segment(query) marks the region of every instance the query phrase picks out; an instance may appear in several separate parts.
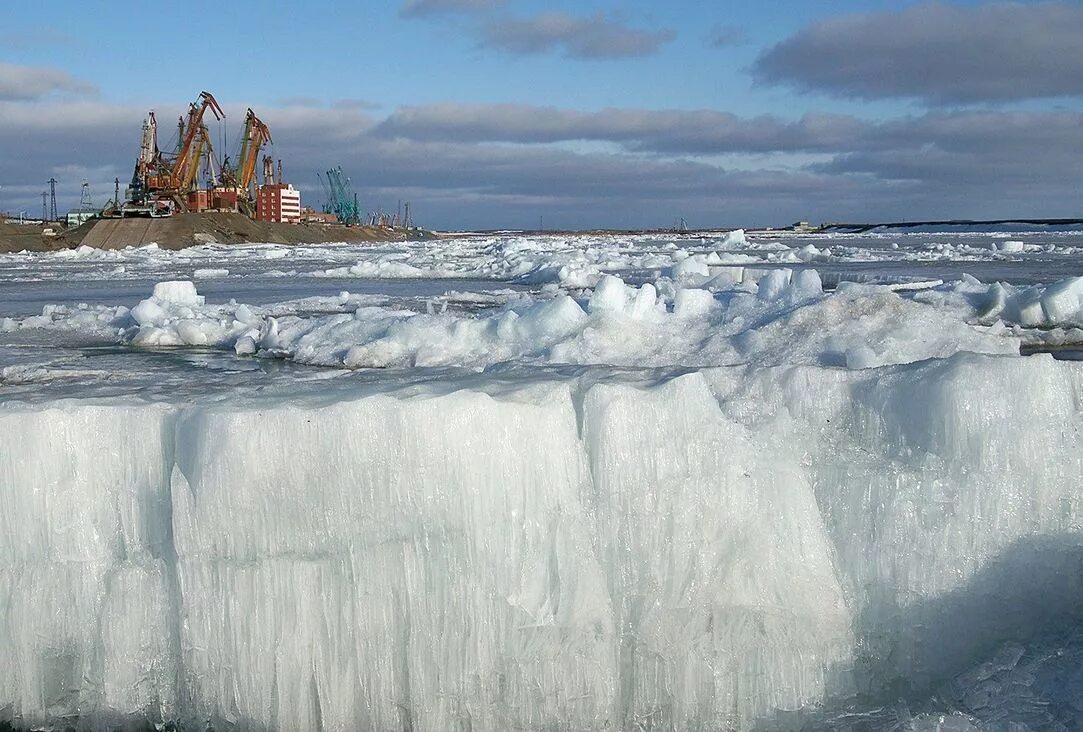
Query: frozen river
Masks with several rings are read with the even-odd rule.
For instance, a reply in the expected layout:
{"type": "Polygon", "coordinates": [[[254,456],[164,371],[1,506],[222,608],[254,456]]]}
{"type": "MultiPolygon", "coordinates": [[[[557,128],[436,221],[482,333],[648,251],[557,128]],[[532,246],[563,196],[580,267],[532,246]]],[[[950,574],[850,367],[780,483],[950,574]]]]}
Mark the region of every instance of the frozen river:
{"type": "MultiPolygon", "coordinates": [[[[1073,345],[1079,322],[1073,319],[1075,290],[1046,297],[1053,316],[1043,310],[1044,287],[1083,273],[1083,232],[1014,232],[826,234],[521,236],[514,234],[461,236],[432,241],[379,245],[205,246],[170,253],[151,246],[114,252],[84,249],[49,254],[0,255],[0,346],[11,365],[56,356],[49,350],[119,345],[143,346],[131,354],[134,368],[115,370],[116,379],[140,377],[147,346],[219,348],[222,360],[242,351],[314,365],[351,368],[453,366],[477,370],[500,362],[668,367],[727,365],[771,361],[830,365],[871,355],[876,363],[907,362],[960,349],[995,352],[1073,345]],[[151,296],[157,282],[193,281],[199,302],[177,303],[181,318],[167,306],[135,319],[127,312],[151,296]],[[852,323],[854,304],[890,296],[890,307],[852,323]],[[629,303],[620,302],[618,287],[590,301],[605,274],[622,280],[629,303]],[[786,337],[795,320],[813,318],[822,343],[807,343],[809,322],[786,337]],[[594,316],[621,310],[627,323],[594,316]],[[264,332],[273,318],[275,329],[288,322],[286,334],[264,332]],[[922,346],[908,337],[920,328],[922,346]],[[1012,331],[991,333],[998,322],[1012,331]]],[[[237,370],[253,371],[246,359],[237,370]]]]}
{"type": "Polygon", "coordinates": [[[1069,359],[1083,344],[1083,232],[957,232],[847,235],[744,234],[539,236],[480,234],[404,244],[205,247],[0,255],[0,724],[156,725],[174,719],[189,729],[313,730],[396,729],[1072,729],[1083,725],[1083,497],[1083,363],[1069,359]]]}

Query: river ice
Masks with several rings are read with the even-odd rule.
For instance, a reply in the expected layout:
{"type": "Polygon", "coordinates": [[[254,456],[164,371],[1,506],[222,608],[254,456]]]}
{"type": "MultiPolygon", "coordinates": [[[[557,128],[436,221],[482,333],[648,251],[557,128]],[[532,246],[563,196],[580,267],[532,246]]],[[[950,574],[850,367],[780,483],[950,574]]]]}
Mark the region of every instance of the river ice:
{"type": "Polygon", "coordinates": [[[0,256],[0,721],[107,729],[178,721],[187,729],[313,730],[394,729],[1070,729],[1083,725],[1083,499],[1083,365],[1031,349],[1071,355],[1083,339],[1083,237],[1070,232],[806,236],[768,235],[529,237],[509,233],[403,245],[143,249],[0,256]]]}

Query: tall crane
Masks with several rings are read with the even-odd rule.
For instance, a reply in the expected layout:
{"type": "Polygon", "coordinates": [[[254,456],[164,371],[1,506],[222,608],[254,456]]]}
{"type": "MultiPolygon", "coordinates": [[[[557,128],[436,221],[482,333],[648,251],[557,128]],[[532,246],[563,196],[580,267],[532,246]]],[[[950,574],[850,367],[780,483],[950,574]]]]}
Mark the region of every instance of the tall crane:
{"type": "MultiPolygon", "coordinates": [[[[272,185],[275,183],[274,172],[274,161],[272,156],[266,155],[263,159],[263,177],[265,185],[272,185]]],[[[281,172],[279,175],[279,182],[281,182],[281,172]]],[[[279,167],[281,170],[281,163],[279,167]]]]}
{"type": "Polygon", "coordinates": [[[241,148],[237,164],[237,187],[248,192],[255,177],[257,162],[263,145],[272,142],[270,130],[254,113],[250,107],[246,114],[244,131],[242,137],[241,148]]]}
{"type": "Polygon", "coordinates": [[[157,139],[157,124],[155,114],[152,109],[148,114],[143,124],[140,152],[136,164],[136,172],[140,179],[144,179],[160,161],[157,139]]]}
{"type": "Polygon", "coordinates": [[[156,117],[153,111],[149,112],[143,126],[140,150],[128,195],[130,201],[140,206],[164,200],[171,200],[183,211],[187,205],[187,195],[194,190],[201,161],[205,157],[213,164],[213,153],[210,134],[203,120],[208,109],[219,122],[226,116],[219,104],[209,92],[203,91],[196,102],[190,104],[187,118],[181,117],[178,122],[178,145],[174,153],[163,153],[158,146],[156,117]]]}
{"type": "MultiPolygon", "coordinates": [[[[267,125],[249,108],[246,113],[239,153],[233,166],[227,156],[219,167],[212,144],[212,137],[204,120],[208,111],[220,122],[226,115],[212,94],[203,90],[195,102],[190,104],[187,114],[178,119],[176,149],[164,153],[157,144],[158,123],[152,110],[144,122],[141,144],[126,205],[121,208],[121,215],[155,215],[207,205],[206,201],[221,201],[223,206],[235,205],[243,212],[251,215],[255,198],[253,188],[256,181],[257,166],[264,146],[272,143],[271,133],[267,125]],[[205,159],[214,187],[204,196],[199,192],[200,166],[205,159]]],[[[266,162],[265,169],[265,182],[273,182],[272,162],[266,162]]]]}
{"type": "Polygon", "coordinates": [[[211,93],[204,91],[200,93],[199,102],[190,104],[188,117],[185,121],[177,154],[170,172],[170,187],[181,193],[187,193],[193,180],[200,161],[200,155],[193,155],[197,137],[200,141],[199,149],[201,153],[205,141],[208,148],[210,137],[202,120],[208,108],[219,122],[226,116],[211,93]]]}
{"type": "Polygon", "coordinates": [[[191,163],[187,168],[184,179],[180,183],[179,190],[186,192],[195,190],[200,162],[206,154],[213,176],[213,159],[210,135],[206,125],[201,124],[199,129],[196,133],[191,155],[191,163]]]}
{"type": "Polygon", "coordinates": [[[350,180],[343,172],[341,166],[326,171],[327,184],[330,190],[329,195],[329,208],[335,214],[341,224],[361,224],[360,212],[356,194],[352,193],[350,186],[350,180]]]}

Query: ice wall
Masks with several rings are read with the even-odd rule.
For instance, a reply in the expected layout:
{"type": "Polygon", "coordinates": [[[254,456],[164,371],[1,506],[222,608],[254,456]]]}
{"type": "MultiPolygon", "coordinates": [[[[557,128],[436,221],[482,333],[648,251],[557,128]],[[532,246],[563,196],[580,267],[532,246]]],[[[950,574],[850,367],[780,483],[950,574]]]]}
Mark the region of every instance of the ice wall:
{"type": "Polygon", "coordinates": [[[238,718],[281,729],[413,728],[439,730],[472,725],[480,729],[529,728],[553,719],[598,728],[608,717],[614,678],[612,612],[581,499],[589,484],[568,389],[556,388],[535,401],[500,401],[473,391],[420,399],[378,397],[317,409],[211,410],[183,420],[177,431],[178,453],[173,483],[178,558],[187,624],[183,642],[192,703],[201,714],[238,718]]]}
{"type": "Polygon", "coordinates": [[[1050,359],[959,356],[945,361],[861,371],[807,367],[715,369],[652,383],[597,375],[525,383],[484,380],[338,398],[280,395],[171,407],[133,402],[2,405],[0,416],[0,712],[31,724],[76,715],[103,728],[119,719],[173,719],[247,729],[642,729],[779,727],[853,695],[926,688],[967,668],[1006,640],[1019,640],[1082,619],[1083,506],[1080,500],[1083,369],[1050,359]]]}
{"type": "Polygon", "coordinates": [[[115,711],[138,711],[154,721],[176,709],[177,631],[170,578],[171,543],[168,440],[162,440],[169,417],[162,407],[60,405],[46,409],[0,408],[0,710],[10,704],[12,713],[31,724],[75,713],[107,718],[115,711]]]}
{"type": "Polygon", "coordinates": [[[848,614],[832,563],[830,546],[809,483],[795,462],[774,459],[741,424],[724,418],[700,374],[690,374],[648,391],[628,386],[599,385],[589,390],[585,397],[583,439],[594,477],[591,507],[597,518],[598,549],[620,633],[616,713],[619,729],[692,728],[704,724],[741,728],[777,709],[796,709],[820,701],[827,691],[841,691],[832,670],[847,663],[853,645],[848,614]]]}
{"type": "Polygon", "coordinates": [[[780,454],[799,454],[844,572],[842,579],[864,638],[861,662],[874,667],[864,680],[875,687],[900,677],[919,687],[960,669],[969,659],[1004,638],[1041,632],[1051,618],[1079,621],[1083,558],[1083,502],[1078,483],[1083,473],[1083,370],[1078,365],[1053,363],[1052,359],[978,358],[959,356],[913,369],[884,370],[855,378],[852,372],[797,368],[782,377],[761,371],[742,383],[718,384],[724,412],[740,415],[760,433],[774,433],[781,441],[780,454]]]}

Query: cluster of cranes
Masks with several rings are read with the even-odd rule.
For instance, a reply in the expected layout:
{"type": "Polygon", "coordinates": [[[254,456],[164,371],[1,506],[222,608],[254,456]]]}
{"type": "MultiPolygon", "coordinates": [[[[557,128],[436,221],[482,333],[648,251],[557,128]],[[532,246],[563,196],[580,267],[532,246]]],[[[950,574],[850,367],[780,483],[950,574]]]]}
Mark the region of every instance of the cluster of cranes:
{"type": "MultiPolygon", "coordinates": [[[[210,92],[203,91],[196,102],[190,104],[187,116],[178,118],[178,144],[172,152],[163,151],[158,147],[157,124],[154,112],[150,111],[143,125],[141,144],[126,202],[120,212],[132,215],[162,215],[177,211],[203,210],[209,208],[231,208],[252,216],[255,201],[253,187],[258,160],[264,145],[272,143],[270,129],[249,108],[246,114],[239,153],[234,164],[227,155],[220,163],[215,154],[211,135],[204,119],[208,110],[218,122],[225,118],[225,113],[210,92]],[[208,177],[209,187],[205,190],[200,187],[200,171],[208,177]]],[[[270,167],[265,159],[265,171],[270,167]]]]}
{"type": "MultiPolygon", "coordinates": [[[[273,143],[268,126],[249,108],[246,114],[238,153],[233,163],[228,155],[219,162],[205,118],[209,112],[217,122],[224,121],[226,114],[212,94],[204,90],[189,107],[187,115],[177,118],[177,144],[170,152],[159,149],[157,120],[153,111],[149,112],[143,124],[140,148],[125,202],[119,206],[116,200],[106,209],[107,216],[165,216],[177,212],[216,210],[238,211],[251,217],[256,215],[256,172],[260,156],[265,146],[273,143]]],[[[395,227],[411,225],[410,204],[406,204],[405,217],[400,210],[393,215],[378,212],[363,215],[356,194],[350,189],[350,180],[338,166],[318,175],[327,203],[325,212],[334,214],[339,223],[348,225],[367,224],[395,227]]],[[[274,160],[266,155],[263,159],[264,184],[274,184],[274,160]]],[[[279,161],[277,183],[284,183],[279,161]]]]}

